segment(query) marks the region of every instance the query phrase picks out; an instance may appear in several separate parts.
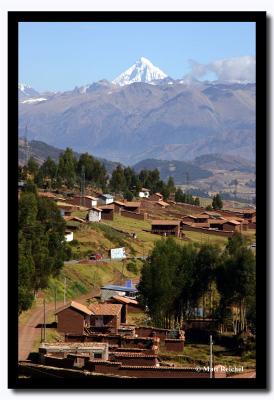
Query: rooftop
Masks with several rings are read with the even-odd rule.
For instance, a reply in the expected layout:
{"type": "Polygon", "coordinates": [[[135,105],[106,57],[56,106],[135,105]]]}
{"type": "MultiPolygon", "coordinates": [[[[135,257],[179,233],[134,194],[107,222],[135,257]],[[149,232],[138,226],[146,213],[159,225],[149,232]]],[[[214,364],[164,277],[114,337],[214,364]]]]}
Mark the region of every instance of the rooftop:
{"type": "Polygon", "coordinates": [[[115,295],[116,296],[112,296],[112,300],[113,299],[117,301],[119,301],[126,304],[133,304],[137,305],[139,303],[136,300],[130,299],[123,296],[115,295]]]}
{"type": "Polygon", "coordinates": [[[176,226],[180,225],[180,221],[178,220],[153,220],[151,223],[151,225],[172,225],[176,226]]]}
{"type": "Polygon", "coordinates": [[[92,210],[94,210],[100,212],[102,211],[101,208],[99,208],[94,206],[90,208],[89,211],[92,210]]]}
{"type": "Polygon", "coordinates": [[[125,292],[137,292],[137,289],[135,287],[123,286],[117,285],[113,285],[109,284],[111,285],[106,285],[101,287],[101,289],[110,290],[120,291],[125,292]]]}
{"type": "Polygon", "coordinates": [[[88,315],[92,315],[93,313],[84,305],[80,303],[73,301],[72,301],[68,303],[59,308],[59,309],[54,313],[57,314],[64,310],[68,308],[73,308],[83,313],[88,315]]]}
{"type": "Polygon", "coordinates": [[[161,200],[160,200],[155,204],[158,204],[162,206],[166,206],[164,207],[169,206],[169,203],[165,202],[161,200]]]}
{"type": "Polygon", "coordinates": [[[101,303],[97,304],[90,304],[89,307],[90,311],[91,309],[91,314],[100,315],[112,315],[114,316],[119,314],[121,310],[122,306],[121,304],[104,303],[101,303]]]}
{"type": "Polygon", "coordinates": [[[113,199],[113,196],[109,194],[101,194],[100,197],[103,197],[107,199],[113,199]]]}

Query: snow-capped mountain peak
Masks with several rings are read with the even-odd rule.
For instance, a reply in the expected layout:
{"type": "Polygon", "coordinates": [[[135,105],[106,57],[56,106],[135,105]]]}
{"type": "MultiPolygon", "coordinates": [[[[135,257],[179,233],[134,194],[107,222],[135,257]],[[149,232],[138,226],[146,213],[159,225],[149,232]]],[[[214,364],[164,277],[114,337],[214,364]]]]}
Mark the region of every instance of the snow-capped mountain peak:
{"type": "Polygon", "coordinates": [[[132,83],[137,82],[152,83],[152,81],[160,80],[166,78],[167,75],[157,67],[153,65],[150,61],[144,57],[141,57],[138,61],[127,70],[120,75],[111,82],[121,86],[128,85],[132,83]]]}
{"type": "Polygon", "coordinates": [[[41,95],[40,94],[40,93],[28,85],[23,83],[18,83],[18,88],[19,98],[33,97],[41,95]]]}

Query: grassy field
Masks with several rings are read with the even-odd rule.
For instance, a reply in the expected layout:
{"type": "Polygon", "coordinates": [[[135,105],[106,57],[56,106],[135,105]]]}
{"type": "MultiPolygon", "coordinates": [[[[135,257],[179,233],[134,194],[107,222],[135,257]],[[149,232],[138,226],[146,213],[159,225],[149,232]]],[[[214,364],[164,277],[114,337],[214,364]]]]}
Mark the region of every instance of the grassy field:
{"type": "Polygon", "coordinates": [[[103,262],[92,262],[84,264],[80,263],[75,264],[65,265],[59,277],[57,278],[51,278],[49,282],[49,287],[45,291],[46,300],[50,302],[54,301],[56,290],[56,297],[57,301],[63,300],[64,294],[65,280],[66,278],[66,299],[69,300],[73,299],[99,288],[103,285],[109,283],[123,283],[128,279],[134,279],[136,280],[142,265],[141,260],[136,260],[135,262],[137,269],[137,274],[128,271],[127,268],[128,261],[122,262],[123,261],[103,262]]]}

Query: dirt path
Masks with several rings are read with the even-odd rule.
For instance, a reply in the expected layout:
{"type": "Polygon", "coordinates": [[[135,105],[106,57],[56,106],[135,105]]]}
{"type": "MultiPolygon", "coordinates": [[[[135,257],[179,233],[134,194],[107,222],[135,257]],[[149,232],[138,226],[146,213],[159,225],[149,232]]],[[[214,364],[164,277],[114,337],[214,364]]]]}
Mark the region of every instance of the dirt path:
{"type": "MultiPolygon", "coordinates": [[[[40,328],[36,328],[36,326],[43,323],[43,305],[39,305],[34,307],[26,321],[25,321],[19,325],[18,351],[18,360],[26,360],[30,352],[32,351],[34,343],[37,341],[41,334],[40,328]]],[[[93,296],[98,294],[98,290],[95,289],[90,292],[75,299],[76,301],[80,301],[84,304],[85,300],[93,296]]],[[[48,312],[55,310],[54,309],[54,302],[46,304],[46,316],[48,312]]],[[[57,302],[57,308],[63,305],[62,301],[57,302]]]]}

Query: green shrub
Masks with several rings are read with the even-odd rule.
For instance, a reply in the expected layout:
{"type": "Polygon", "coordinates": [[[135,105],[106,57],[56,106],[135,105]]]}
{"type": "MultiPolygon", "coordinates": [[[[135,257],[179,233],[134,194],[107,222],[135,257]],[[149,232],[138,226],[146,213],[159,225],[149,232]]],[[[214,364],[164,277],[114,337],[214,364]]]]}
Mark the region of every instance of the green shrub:
{"type": "Polygon", "coordinates": [[[138,269],[135,263],[131,262],[126,266],[128,267],[126,267],[128,271],[134,273],[132,274],[136,274],[138,273],[138,269]]]}

